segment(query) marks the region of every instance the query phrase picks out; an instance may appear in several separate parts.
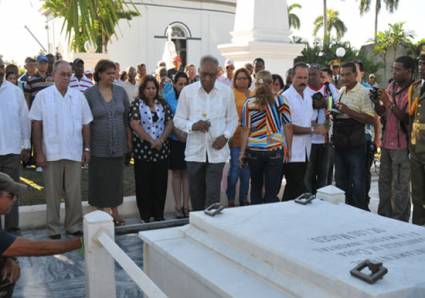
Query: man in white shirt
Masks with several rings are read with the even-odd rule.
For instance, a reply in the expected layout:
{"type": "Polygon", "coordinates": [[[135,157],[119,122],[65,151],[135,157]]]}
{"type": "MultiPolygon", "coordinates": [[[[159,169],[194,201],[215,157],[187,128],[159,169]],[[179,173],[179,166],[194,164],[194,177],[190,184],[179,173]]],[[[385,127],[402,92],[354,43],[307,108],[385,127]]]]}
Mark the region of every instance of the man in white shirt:
{"type": "MultiPolygon", "coordinates": [[[[15,181],[19,181],[20,159],[26,160],[29,158],[30,138],[30,123],[28,117],[28,107],[23,92],[18,87],[3,79],[5,70],[4,63],[0,57],[0,171],[10,175],[15,181]]],[[[5,223],[4,230],[14,233],[19,231],[19,221],[18,204],[16,200],[9,214],[5,215],[5,223]]]]}
{"type": "MultiPolygon", "coordinates": [[[[306,182],[307,191],[311,193],[316,193],[316,190],[327,185],[329,165],[328,166],[329,154],[329,139],[327,135],[313,134],[312,137],[312,144],[310,157],[306,172],[306,182]]],[[[317,63],[309,66],[309,80],[308,87],[312,94],[313,104],[313,124],[327,125],[325,124],[329,122],[326,115],[326,110],[328,106],[328,98],[331,97],[331,108],[334,104],[334,99],[336,100],[338,95],[338,91],[333,84],[322,84],[320,67],[317,63]]]]}
{"type": "Polygon", "coordinates": [[[83,93],[89,88],[93,86],[93,82],[89,79],[88,79],[84,73],[84,62],[82,59],[78,58],[73,61],[73,62],[72,66],[74,73],[70,80],[69,88],[74,88],[78,90],[83,93]]]}
{"type": "Polygon", "coordinates": [[[200,66],[200,81],[189,85],[184,88],[180,95],[174,120],[175,126],[188,134],[185,153],[189,183],[189,188],[193,210],[201,210],[214,203],[219,202],[221,190],[220,186],[224,164],[229,160],[230,152],[227,142],[232,136],[238,124],[238,118],[233,93],[230,88],[216,81],[217,77],[218,60],[211,56],[206,56],[201,59],[200,66]]]}
{"type": "Polygon", "coordinates": [[[227,59],[225,62],[225,74],[224,74],[218,78],[218,81],[230,87],[232,87],[233,77],[235,68],[234,63],[232,60],[227,59]]]}
{"type": "Polygon", "coordinates": [[[127,80],[123,83],[123,87],[127,93],[130,102],[134,101],[134,99],[138,97],[139,90],[138,90],[140,85],[138,81],[136,79],[137,73],[135,68],[133,67],[129,67],[127,71],[128,75],[128,80],[127,80]]]}
{"type": "Polygon", "coordinates": [[[50,239],[60,239],[60,196],[64,194],[66,210],[65,229],[68,234],[81,235],[82,208],[81,203],[81,162],[87,163],[90,157],[89,138],[89,124],[93,119],[89,106],[85,97],[80,91],[69,88],[69,81],[72,74],[70,64],[64,61],[55,62],[53,74],[54,84],[38,93],[29,113],[29,117],[32,121],[35,152],[37,165],[43,167],[43,171],[46,189],[47,217],[47,225],[50,239]]]}
{"type": "Polygon", "coordinates": [[[312,138],[312,134],[325,135],[327,131],[324,125],[314,123],[314,116],[312,102],[312,91],[307,86],[309,74],[308,67],[305,63],[297,63],[293,69],[293,80],[291,86],[282,95],[287,99],[291,113],[293,130],[292,151],[290,162],[284,165],[284,170],[286,181],[285,189],[282,200],[286,201],[295,199],[300,195],[306,192],[306,188],[304,180],[307,166],[310,154],[312,138]]]}

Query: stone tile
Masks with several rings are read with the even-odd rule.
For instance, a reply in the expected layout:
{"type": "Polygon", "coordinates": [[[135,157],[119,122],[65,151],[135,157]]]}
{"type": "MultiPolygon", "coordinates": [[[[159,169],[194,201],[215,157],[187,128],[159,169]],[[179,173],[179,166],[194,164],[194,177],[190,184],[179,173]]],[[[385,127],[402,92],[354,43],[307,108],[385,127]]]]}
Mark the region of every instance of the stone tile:
{"type": "MultiPolygon", "coordinates": [[[[65,254],[43,257],[23,257],[19,259],[21,267],[21,277],[17,284],[14,293],[14,297],[19,298],[77,298],[85,297],[85,278],[84,259],[82,255],[77,252],[70,252],[65,254]]],[[[136,234],[116,236],[116,241],[121,248],[135,261],[138,266],[143,267],[143,247],[142,242],[136,234]]],[[[136,284],[132,282],[128,276],[120,266],[116,264],[116,275],[117,297],[143,297],[142,293],[139,289],[136,284]]],[[[47,230],[23,231],[23,237],[34,239],[47,239],[47,230]]]]}

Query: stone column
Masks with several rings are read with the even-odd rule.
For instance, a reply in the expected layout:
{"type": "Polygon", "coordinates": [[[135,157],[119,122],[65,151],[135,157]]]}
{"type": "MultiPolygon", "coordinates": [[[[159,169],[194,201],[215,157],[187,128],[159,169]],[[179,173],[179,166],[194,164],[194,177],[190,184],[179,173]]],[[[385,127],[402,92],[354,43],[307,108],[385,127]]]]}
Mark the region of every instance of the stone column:
{"type": "Polygon", "coordinates": [[[302,44],[293,44],[289,43],[289,37],[290,33],[287,10],[287,4],[286,0],[237,0],[237,4],[234,27],[234,31],[230,32],[232,39],[230,44],[219,45],[218,48],[224,57],[235,62],[236,68],[244,66],[245,63],[252,62],[255,58],[260,57],[264,59],[266,63],[266,69],[274,73],[285,75],[286,71],[293,66],[293,59],[299,55],[304,47],[302,44]]]}

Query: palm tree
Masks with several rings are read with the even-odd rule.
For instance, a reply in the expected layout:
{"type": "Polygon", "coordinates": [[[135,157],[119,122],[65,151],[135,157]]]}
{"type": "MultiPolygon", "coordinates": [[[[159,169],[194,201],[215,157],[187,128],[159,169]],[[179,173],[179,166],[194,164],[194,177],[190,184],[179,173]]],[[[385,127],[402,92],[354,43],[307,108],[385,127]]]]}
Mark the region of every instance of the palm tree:
{"type": "Polygon", "coordinates": [[[384,62],[384,69],[385,75],[387,70],[386,68],[387,62],[387,54],[391,48],[394,54],[393,61],[395,60],[398,54],[397,51],[400,45],[410,46],[413,38],[413,33],[404,29],[404,23],[395,23],[393,24],[389,24],[389,29],[382,32],[378,32],[375,38],[376,40],[374,48],[375,53],[382,55],[384,62]]]}
{"type": "MultiPolygon", "coordinates": [[[[328,8],[326,16],[327,20],[327,26],[325,31],[324,29],[324,34],[323,47],[324,48],[328,47],[331,36],[332,31],[334,30],[336,34],[336,40],[340,40],[346,32],[347,28],[343,22],[339,17],[339,12],[328,8]]],[[[313,36],[317,36],[318,31],[323,27],[324,28],[324,16],[319,16],[314,20],[314,25],[313,36]]]]}
{"type": "Polygon", "coordinates": [[[294,13],[293,12],[294,9],[301,9],[302,7],[300,4],[296,3],[292,4],[288,7],[288,12],[289,26],[290,28],[299,29],[300,27],[300,20],[298,16],[294,13]]]}
{"type": "MultiPolygon", "coordinates": [[[[392,13],[398,8],[399,0],[375,0],[375,17],[374,38],[375,42],[377,41],[378,25],[378,18],[382,5],[382,1],[384,2],[387,10],[391,13],[392,13]]],[[[359,8],[360,10],[360,14],[362,15],[366,13],[370,10],[372,2],[372,0],[360,0],[360,4],[359,8]]]]}
{"type": "Polygon", "coordinates": [[[329,35],[327,35],[328,29],[328,25],[327,8],[327,0],[323,0],[323,33],[324,31],[323,39],[323,43],[324,47],[329,44],[330,40],[326,38],[329,37],[329,35]]]}
{"type": "Polygon", "coordinates": [[[107,46],[112,36],[116,35],[116,27],[121,19],[131,20],[132,17],[140,15],[132,0],[127,1],[125,0],[44,0],[43,7],[46,10],[47,14],[51,14],[55,17],[63,17],[64,21],[62,29],[65,29],[68,37],[72,42],[72,48],[80,50],[84,49],[85,42],[90,41],[96,48],[96,52],[107,52],[107,46]]]}

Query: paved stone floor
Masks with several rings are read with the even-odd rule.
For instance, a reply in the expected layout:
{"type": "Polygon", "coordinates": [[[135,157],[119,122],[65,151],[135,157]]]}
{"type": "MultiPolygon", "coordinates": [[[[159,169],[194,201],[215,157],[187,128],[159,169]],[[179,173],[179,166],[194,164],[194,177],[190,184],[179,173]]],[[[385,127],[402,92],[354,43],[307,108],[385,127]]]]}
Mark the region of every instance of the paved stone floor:
{"type": "MultiPolygon", "coordinates": [[[[78,252],[71,252],[65,254],[46,257],[29,257],[19,258],[21,269],[21,277],[16,286],[13,297],[20,298],[79,298],[86,297],[85,292],[85,272],[83,255],[78,252]]],[[[142,243],[137,234],[129,234],[115,237],[117,244],[135,261],[138,266],[143,267],[143,248],[142,243]]],[[[115,270],[117,289],[117,297],[124,298],[141,297],[143,296],[136,284],[131,281],[127,274],[123,271],[118,264],[115,270]]],[[[34,239],[47,239],[47,230],[24,231],[23,236],[34,239]]]]}
{"type": "MultiPolygon", "coordinates": [[[[76,252],[71,252],[66,254],[47,257],[31,257],[19,258],[22,270],[21,277],[15,289],[14,297],[21,298],[77,298],[85,297],[85,273],[83,256],[76,252]]],[[[141,267],[143,266],[143,249],[142,242],[136,234],[116,236],[116,241],[121,248],[141,267]]],[[[142,297],[142,294],[124,271],[116,264],[117,297],[142,297]]],[[[372,185],[370,193],[371,198],[370,209],[376,213],[378,202],[378,196],[377,177],[375,173],[372,179],[372,185]]],[[[24,237],[35,239],[47,239],[47,230],[33,230],[23,232],[24,237]]],[[[129,222],[136,221],[130,219],[129,222]]]]}

